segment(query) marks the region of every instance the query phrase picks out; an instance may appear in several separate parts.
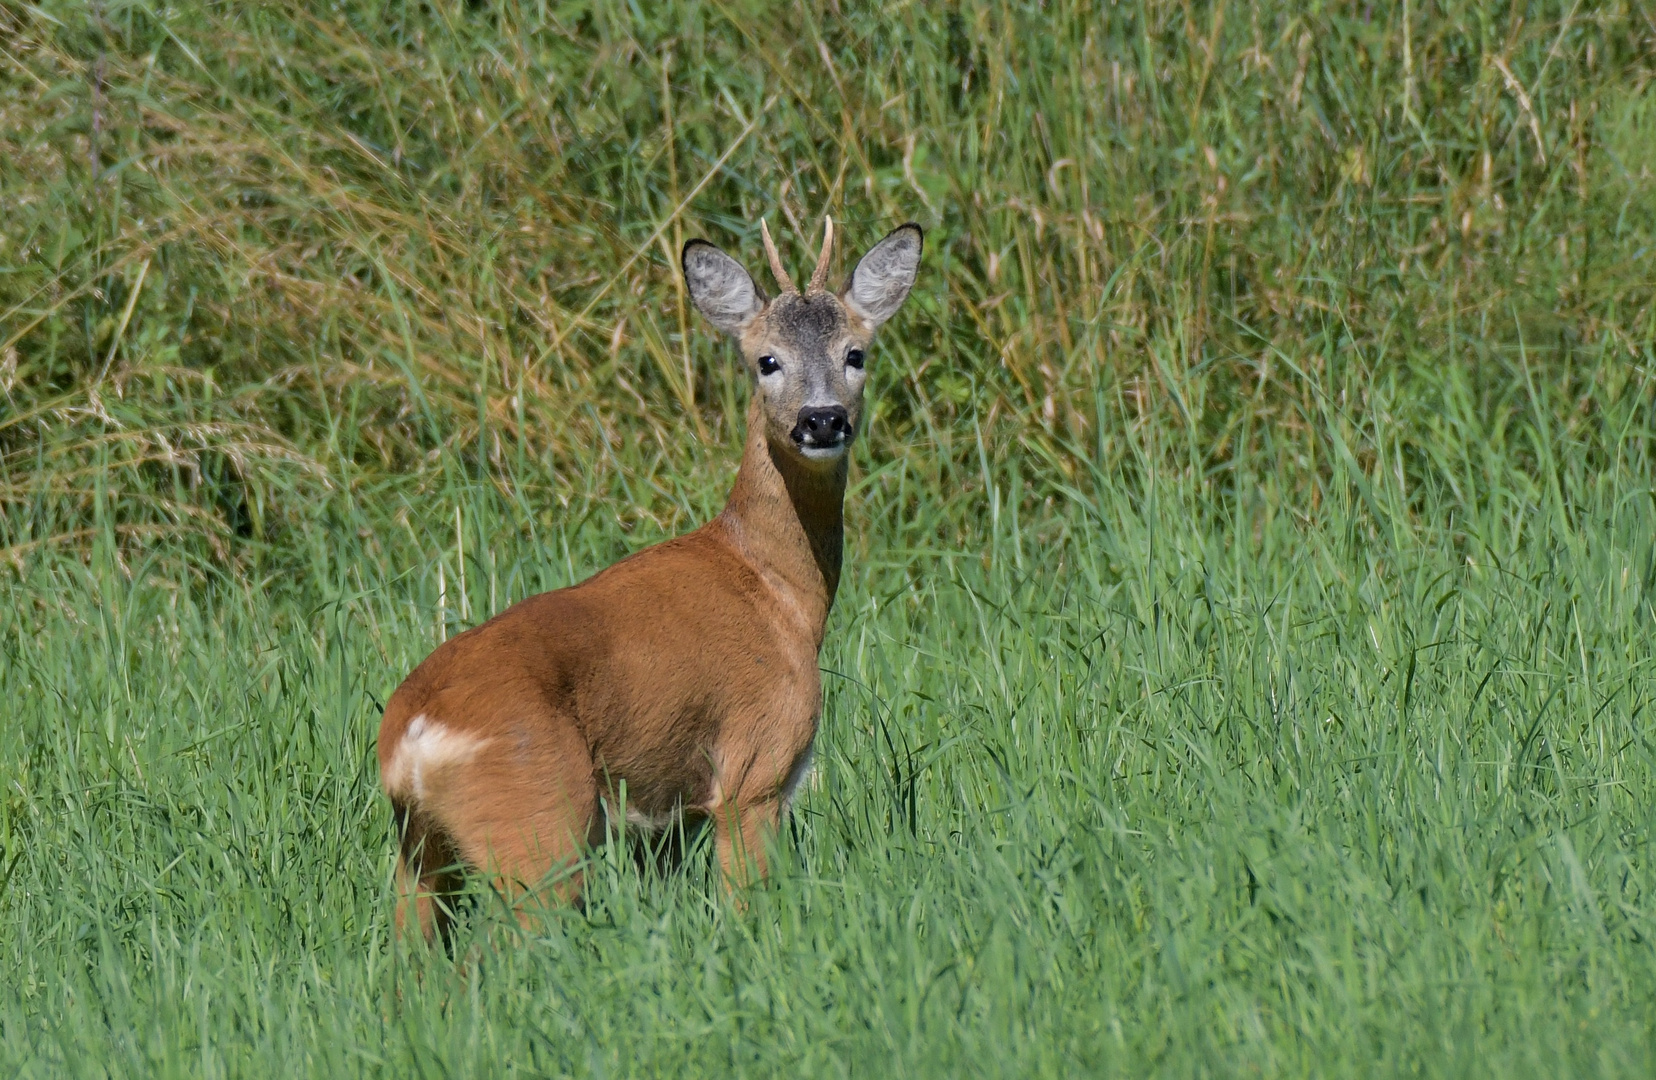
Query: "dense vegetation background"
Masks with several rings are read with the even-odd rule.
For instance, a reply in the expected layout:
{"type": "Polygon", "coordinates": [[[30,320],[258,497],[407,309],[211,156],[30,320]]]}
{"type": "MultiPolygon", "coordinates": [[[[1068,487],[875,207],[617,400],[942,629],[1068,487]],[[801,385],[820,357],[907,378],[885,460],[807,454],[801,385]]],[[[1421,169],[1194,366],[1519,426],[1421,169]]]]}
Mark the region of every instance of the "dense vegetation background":
{"type": "Polygon", "coordinates": [[[851,1074],[958,1075],[1649,1075],[1656,1064],[1656,873],[1652,873],[1656,590],[1656,14],[1639,3],[666,4],[85,2],[0,5],[0,937],[0,1064],[24,1076],[851,1074]],[[858,250],[904,219],[929,230],[921,286],[870,357],[872,425],[856,454],[848,577],[829,635],[821,767],[791,826],[780,878],[737,913],[699,862],[663,881],[611,850],[596,854],[594,904],[523,940],[479,897],[467,966],[389,947],[390,829],[371,758],[378,703],[441,636],[706,518],[733,475],[745,387],[731,355],[686,307],[674,254],[699,234],[756,264],[762,216],[801,266],[827,211],[858,250]]]}

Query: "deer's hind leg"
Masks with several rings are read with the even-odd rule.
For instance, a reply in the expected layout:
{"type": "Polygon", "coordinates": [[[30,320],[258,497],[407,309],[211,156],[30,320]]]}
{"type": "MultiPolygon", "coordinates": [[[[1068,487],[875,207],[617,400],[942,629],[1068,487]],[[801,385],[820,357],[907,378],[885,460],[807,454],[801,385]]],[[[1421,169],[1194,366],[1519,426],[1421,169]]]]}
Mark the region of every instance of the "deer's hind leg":
{"type": "Polygon", "coordinates": [[[413,916],[413,924],[427,942],[438,938],[445,948],[449,948],[454,916],[453,903],[463,883],[459,855],[450,839],[429,817],[397,801],[393,806],[399,837],[399,855],[396,878],[397,904],[395,914],[395,927],[399,938],[410,933],[409,920],[413,916]]]}
{"type": "MultiPolygon", "coordinates": [[[[590,752],[571,720],[542,707],[521,711],[508,722],[462,728],[444,725],[440,709],[428,708],[409,728],[393,762],[404,765],[396,775],[407,780],[411,822],[421,822],[426,849],[409,871],[421,875],[443,855],[487,876],[498,894],[527,925],[538,897],[548,888],[555,901],[570,902],[578,898],[582,880],[575,865],[590,831],[598,802],[590,752]]],[[[432,908],[430,922],[418,896],[412,904],[426,934],[447,932],[440,912],[432,908]]],[[[439,899],[456,886],[450,880],[436,878],[419,889],[439,899]]]]}
{"type": "Polygon", "coordinates": [[[506,726],[445,775],[432,803],[440,803],[443,822],[465,861],[486,875],[498,896],[509,905],[522,923],[529,925],[535,907],[549,899],[568,904],[581,898],[581,872],[576,866],[598,810],[598,786],[593,774],[592,757],[573,722],[550,711],[506,726]]]}

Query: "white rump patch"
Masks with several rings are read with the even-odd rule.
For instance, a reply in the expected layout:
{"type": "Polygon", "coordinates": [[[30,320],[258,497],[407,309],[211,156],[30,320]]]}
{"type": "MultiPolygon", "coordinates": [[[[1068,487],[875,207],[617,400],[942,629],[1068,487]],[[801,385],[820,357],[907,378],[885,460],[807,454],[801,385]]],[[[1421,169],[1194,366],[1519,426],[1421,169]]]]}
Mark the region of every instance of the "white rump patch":
{"type": "Polygon", "coordinates": [[[421,714],[413,718],[399,742],[383,777],[387,792],[413,797],[417,802],[427,797],[427,782],[433,773],[446,767],[462,764],[472,759],[489,740],[453,730],[421,714]]]}

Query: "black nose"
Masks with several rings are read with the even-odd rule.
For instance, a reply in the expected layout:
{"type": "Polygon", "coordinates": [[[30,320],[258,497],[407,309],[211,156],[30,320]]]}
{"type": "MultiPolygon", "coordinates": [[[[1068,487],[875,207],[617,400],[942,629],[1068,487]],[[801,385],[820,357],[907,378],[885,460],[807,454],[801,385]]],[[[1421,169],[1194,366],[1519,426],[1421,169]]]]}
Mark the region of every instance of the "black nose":
{"type": "Polygon", "coordinates": [[[829,407],[807,407],[800,410],[796,424],[791,434],[795,442],[803,446],[834,446],[851,437],[852,429],[846,409],[842,406],[836,405],[829,407]]]}

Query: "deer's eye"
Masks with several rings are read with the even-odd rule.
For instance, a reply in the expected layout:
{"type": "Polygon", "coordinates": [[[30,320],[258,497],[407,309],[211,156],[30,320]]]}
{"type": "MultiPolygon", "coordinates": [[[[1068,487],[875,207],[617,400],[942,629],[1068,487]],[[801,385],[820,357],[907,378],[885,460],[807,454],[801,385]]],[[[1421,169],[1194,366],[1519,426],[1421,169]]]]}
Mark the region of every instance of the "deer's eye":
{"type": "Polygon", "coordinates": [[[775,373],[779,371],[781,366],[774,356],[768,355],[760,357],[757,362],[758,370],[761,376],[767,376],[775,373]]]}
{"type": "Polygon", "coordinates": [[[860,349],[853,348],[847,354],[845,364],[851,368],[861,370],[864,366],[864,352],[860,349]]]}

